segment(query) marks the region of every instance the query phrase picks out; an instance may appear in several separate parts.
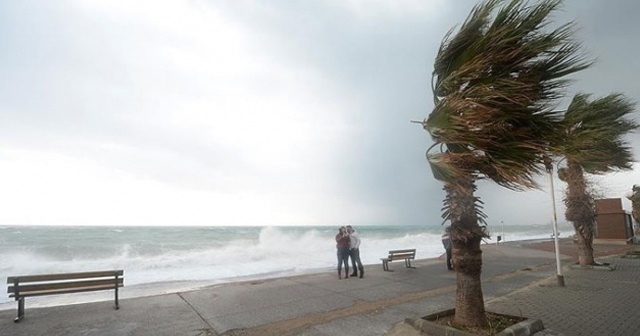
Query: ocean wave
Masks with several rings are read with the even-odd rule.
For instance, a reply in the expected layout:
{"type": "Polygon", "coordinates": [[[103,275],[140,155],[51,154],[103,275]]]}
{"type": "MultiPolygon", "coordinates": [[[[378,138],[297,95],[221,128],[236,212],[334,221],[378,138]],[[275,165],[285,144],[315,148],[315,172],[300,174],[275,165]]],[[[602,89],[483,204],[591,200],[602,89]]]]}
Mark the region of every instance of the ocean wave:
{"type": "MultiPolygon", "coordinates": [[[[20,239],[6,237],[14,234],[15,230],[0,230],[0,241],[8,242],[0,247],[0,278],[12,275],[86,271],[106,269],[124,269],[127,286],[174,281],[211,281],[240,277],[258,277],[274,274],[336,268],[337,262],[334,236],[338,229],[333,227],[270,227],[216,228],[117,228],[121,232],[114,232],[113,228],[87,228],[80,230],[58,228],[52,229],[23,227],[20,239]]],[[[367,227],[358,228],[362,239],[361,258],[364,264],[377,264],[389,250],[415,248],[419,259],[439,257],[444,251],[440,239],[441,227],[367,227]]],[[[528,228],[500,233],[506,241],[550,238],[550,228],[528,228]]]]}

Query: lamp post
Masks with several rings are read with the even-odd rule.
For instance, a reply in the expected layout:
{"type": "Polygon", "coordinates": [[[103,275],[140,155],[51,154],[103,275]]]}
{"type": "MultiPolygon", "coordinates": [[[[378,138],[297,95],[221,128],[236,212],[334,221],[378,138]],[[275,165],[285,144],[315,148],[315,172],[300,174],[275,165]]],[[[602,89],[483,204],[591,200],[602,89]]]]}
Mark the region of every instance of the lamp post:
{"type": "Polygon", "coordinates": [[[565,287],[564,278],[562,274],[561,267],[559,252],[559,242],[557,224],[557,220],[555,199],[553,179],[553,167],[551,159],[545,156],[544,162],[549,178],[551,192],[552,208],[552,216],[553,232],[555,249],[555,253],[557,269],[557,280],[560,287],[565,287]]]}

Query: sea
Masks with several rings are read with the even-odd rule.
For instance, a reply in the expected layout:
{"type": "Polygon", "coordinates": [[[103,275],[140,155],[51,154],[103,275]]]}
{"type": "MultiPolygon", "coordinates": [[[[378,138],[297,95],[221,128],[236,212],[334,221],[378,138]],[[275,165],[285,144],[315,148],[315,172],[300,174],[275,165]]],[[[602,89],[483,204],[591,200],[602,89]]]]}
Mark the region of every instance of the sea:
{"type": "MultiPolygon", "coordinates": [[[[195,289],[207,286],[239,281],[335,271],[337,263],[334,237],[338,230],[338,226],[213,226],[209,227],[187,226],[9,226],[0,226],[0,280],[9,276],[119,269],[124,269],[125,286],[121,291],[121,298],[145,296],[195,289]]],[[[364,264],[378,264],[389,250],[415,248],[417,259],[437,258],[444,252],[441,241],[442,226],[369,225],[353,227],[359,232],[362,242],[360,254],[364,264]]],[[[497,235],[501,236],[503,242],[538,239],[551,239],[553,227],[549,224],[521,226],[514,225],[490,227],[492,238],[484,242],[488,244],[496,243],[497,235]]],[[[63,298],[39,297],[29,298],[29,307],[97,301],[111,298],[113,293],[94,293],[68,294],[63,298]]],[[[15,304],[6,294],[0,297],[0,309],[15,309],[15,304]]],[[[573,229],[566,224],[560,227],[560,232],[570,235],[573,229]]]]}

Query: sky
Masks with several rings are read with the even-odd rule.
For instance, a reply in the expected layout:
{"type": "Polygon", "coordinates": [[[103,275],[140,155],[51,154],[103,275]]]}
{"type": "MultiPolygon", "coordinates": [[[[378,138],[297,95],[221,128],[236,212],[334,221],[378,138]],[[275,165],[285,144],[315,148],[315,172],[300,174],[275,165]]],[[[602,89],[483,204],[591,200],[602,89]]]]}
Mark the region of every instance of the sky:
{"type": "MultiPolygon", "coordinates": [[[[426,118],[434,106],[430,86],[434,58],[445,32],[463,22],[476,0],[325,0],[321,1],[185,0],[46,0],[0,1],[0,225],[343,225],[441,225],[442,184],[434,179],[425,160],[425,150],[433,143],[421,126],[409,122],[426,118]]],[[[557,108],[565,108],[573,94],[580,92],[603,96],[617,91],[640,103],[640,88],[635,77],[640,71],[640,47],[635,43],[640,26],[640,1],[567,0],[553,22],[577,21],[577,38],[597,64],[577,75],[557,108]]],[[[513,192],[482,181],[477,194],[482,198],[490,227],[499,224],[545,225],[551,223],[552,205],[548,178],[540,176],[540,190],[513,192]]],[[[640,179],[640,163],[633,170],[594,178],[596,186],[605,197],[623,198],[640,179]]],[[[563,183],[554,181],[558,220],[563,223],[563,183]]],[[[640,133],[628,137],[636,158],[640,160],[640,133]]]]}

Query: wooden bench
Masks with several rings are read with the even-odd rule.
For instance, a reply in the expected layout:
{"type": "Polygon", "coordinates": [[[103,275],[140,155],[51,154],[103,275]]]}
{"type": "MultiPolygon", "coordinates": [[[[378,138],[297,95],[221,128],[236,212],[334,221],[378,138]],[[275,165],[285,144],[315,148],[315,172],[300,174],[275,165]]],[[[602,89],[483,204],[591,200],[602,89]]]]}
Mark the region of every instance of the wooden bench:
{"type": "Polygon", "coordinates": [[[403,250],[393,250],[389,251],[387,258],[381,258],[382,262],[383,270],[386,271],[393,271],[388,269],[388,263],[393,261],[400,260],[405,260],[405,267],[410,268],[416,268],[411,265],[411,259],[415,259],[416,249],[405,249],[403,250]]]}
{"type": "Polygon", "coordinates": [[[118,288],[124,286],[123,270],[110,270],[103,271],[72,273],[44,274],[40,275],[13,276],[7,277],[8,291],[10,297],[14,297],[18,304],[18,312],[14,322],[19,322],[24,316],[24,298],[28,297],[94,291],[108,290],[115,289],[115,309],[119,309],[118,298],[118,288]]]}

